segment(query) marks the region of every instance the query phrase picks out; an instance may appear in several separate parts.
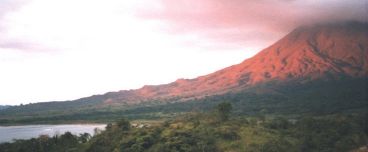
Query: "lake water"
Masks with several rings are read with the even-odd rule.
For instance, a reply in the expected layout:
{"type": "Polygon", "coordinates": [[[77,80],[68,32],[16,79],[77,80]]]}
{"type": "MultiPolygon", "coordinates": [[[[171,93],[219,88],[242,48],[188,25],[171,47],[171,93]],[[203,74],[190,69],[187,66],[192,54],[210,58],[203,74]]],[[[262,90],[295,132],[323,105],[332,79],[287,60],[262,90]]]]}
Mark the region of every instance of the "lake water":
{"type": "Polygon", "coordinates": [[[68,131],[72,133],[72,134],[79,135],[80,133],[84,133],[86,132],[92,135],[94,134],[94,129],[96,128],[100,129],[104,129],[106,125],[104,124],[72,124],[70,125],[36,125],[14,126],[0,126],[0,143],[6,142],[10,142],[14,139],[28,139],[32,138],[37,137],[40,135],[46,135],[53,136],[56,134],[62,134],[68,131]]]}

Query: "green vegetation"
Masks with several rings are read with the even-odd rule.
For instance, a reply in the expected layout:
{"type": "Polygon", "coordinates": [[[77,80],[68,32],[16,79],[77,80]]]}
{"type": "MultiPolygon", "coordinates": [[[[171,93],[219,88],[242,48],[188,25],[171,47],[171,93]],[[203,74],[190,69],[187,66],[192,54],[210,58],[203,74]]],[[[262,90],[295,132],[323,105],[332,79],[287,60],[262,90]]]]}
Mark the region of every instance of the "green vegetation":
{"type": "Polygon", "coordinates": [[[87,143],[91,138],[91,135],[87,133],[81,134],[78,136],[74,135],[69,132],[67,132],[62,135],[56,135],[52,137],[46,136],[48,135],[41,135],[37,138],[33,138],[28,140],[16,140],[12,143],[6,143],[0,144],[0,151],[5,152],[55,152],[76,151],[80,151],[82,147],[82,145],[87,143]]]}
{"type": "Polygon", "coordinates": [[[233,105],[232,114],[240,116],[244,115],[251,116],[265,115],[268,116],[284,116],[289,117],[312,116],[320,116],[341,113],[339,114],[359,113],[367,111],[368,106],[366,88],[367,79],[348,79],[337,81],[314,81],[310,83],[298,85],[296,83],[282,84],[283,85],[270,83],[245,90],[247,91],[196,98],[183,102],[173,99],[149,101],[134,105],[118,105],[97,107],[107,98],[102,95],[85,98],[70,102],[56,102],[32,104],[21,106],[11,107],[0,111],[0,125],[25,124],[64,123],[95,122],[102,123],[108,123],[118,119],[123,116],[131,120],[142,119],[148,120],[165,119],[169,119],[190,111],[207,112],[215,106],[223,101],[227,101],[233,105]]]}
{"type": "Polygon", "coordinates": [[[29,151],[34,151],[43,152],[43,151],[98,152],[187,152],[191,151],[196,152],[226,152],[265,152],[304,151],[343,152],[352,150],[368,144],[368,130],[367,115],[363,114],[336,114],[320,116],[292,118],[272,116],[272,117],[259,115],[257,116],[236,116],[231,113],[231,104],[227,102],[216,105],[211,112],[191,112],[168,119],[164,122],[139,127],[135,124],[131,123],[126,119],[119,119],[117,122],[108,124],[105,131],[99,132],[91,138],[88,134],[84,134],[77,136],[66,133],[60,136],[49,137],[45,136],[41,136],[37,138],[28,140],[17,140],[12,143],[8,143],[0,144],[0,151],[8,152],[29,151]]]}
{"type": "Polygon", "coordinates": [[[216,109],[216,113],[218,116],[219,120],[223,121],[227,121],[229,119],[230,113],[232,109],[232,108],[231,104],[227,102],[222,102],[224,103],[221,103],[217,105],[215,111],[216,109]]]}

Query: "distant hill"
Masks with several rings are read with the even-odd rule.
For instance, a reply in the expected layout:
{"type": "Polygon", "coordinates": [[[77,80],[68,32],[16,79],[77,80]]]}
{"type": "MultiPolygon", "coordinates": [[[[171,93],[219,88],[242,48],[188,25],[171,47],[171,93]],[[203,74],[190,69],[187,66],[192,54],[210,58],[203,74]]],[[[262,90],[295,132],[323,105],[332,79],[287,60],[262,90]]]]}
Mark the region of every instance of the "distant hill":
{"type": "Polygon", "coordinates": [[[0,105],[0,110],[2,110],[10,107],[11,106],[4,105],[0,105]]]}
{"type": "Polygon", "coordinates": [[[253,57],[246,60],[239,64],[228,67],[210,74],[193,79],[181,79],[168,84],[152,86],[145,86],[136,90],[124,90],[116,92],[111,92],[101,95],[96,95],[71,101],[37,103],[9,108],[0,112],[0,121],[18,116],[24,118],[36,116],[56,116],[66,119],[65,115],[84,119],[93,115],[102,119],[109,116],[130,115],[136,115],[140,113],[189,111],[194,108],[205,109],[219,101],[228,100],[235,104],[238,112],[250,114],[260,112],[296,113],[307,112],[331,113],[358,109],[362,111],[367,110],[368,74],[368,23],[356,22],[341,22],[298,27],[271,46],[261,51],[253,57]]]}

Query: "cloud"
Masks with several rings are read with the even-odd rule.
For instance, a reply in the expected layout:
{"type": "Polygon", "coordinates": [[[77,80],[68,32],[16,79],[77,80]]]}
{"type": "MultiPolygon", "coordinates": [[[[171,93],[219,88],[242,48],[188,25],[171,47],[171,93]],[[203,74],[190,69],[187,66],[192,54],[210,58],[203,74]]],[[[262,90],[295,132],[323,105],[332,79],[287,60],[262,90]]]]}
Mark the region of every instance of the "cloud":
{"type": "Polygon", "coordinates": [[[223,45],[240,47],[250,45],[262,45],[266,46],[278,39],[285,34],[300,25],[327,22],[349,20],[367,21],[368,7],[368,0],[355,0],[349,1],[331,0],[317,1],[311,0],[307,1],[297,0],[261,0],[257,1],[245,0],[178,0],[174,1],[170,0],[160,0],[160,5],[151,9],[144,9],[139,12],[138,16],[148,19],[156,20],[165,22],[166,27],[163,30],[171,34],[196,35],[209,40],[215,45],[219,46],[223,45]]]}
{"type": "Polygon", "coordinates": [[[25,5],[31,1],[17,0],[0,0],[0,32],[2,33],[0,36],[0,49],[4,49],[25,50],[42,50],[40,45],[26,40],[16,39],[10,37],[8,31],[8,20],[7,16],[12,13],[16,12],[20,9],[25,5]]]}
{"type": "MultiPolygon", "coordinates": [[[[147,31],[147,24],[140,22],[132,15],[135,9],[142,2],[114,0],[61,0],[0,0],[0,51],[9,50],[14,50],[26,53],[39,53],[74,50],[86,50],[90,48],[97,48],[104,49],[107,47],[118,45],[125,40],[133,41],[137,35],[147,31]],[[126,35],[130,34],[128,39],[126,35]]],[[[151,37],[144,33],[146,38],[151,37]]],[[[119,46],[113,49],[121,48],[119,46]]],[[[128,44],[133,46],[133,43],[128,44]]]]}
{"type": "Polygon", "coordinates": [[[305,1],[299,0],[216,0],[146,0],[132,5],[116,0],[101,1],[71,0],[59,1],[35,0],[0,0],[0,32],[0,48],[11,48],[26,52],[42,52],[48,50],[55,50],[59,47],[65,47],[67,41],[70,45],[80,45],[79,41],[85,41],[85,37],[90,38],[92,34],[99,35],[104,35],[112,28],[107,28],[101,33],[95,32],[102,28],[114,26],[119,19],[115,13],[123,12],[127,10],[141,19],[157,21],[159,30],[173,36],[180,37],[183,45],[187,45],[214,50],[232,50],[242,48],[251,48],[260,49],[269,45],[296,27],[305,24],[310,24],[329,21],[352,20],[367,21],[368,0],[353,0],[349,1],[333,0],[316,1],[312,0],[305,1]]]}
{"type": "Polygon", "coordinates": [[[0,3],[0,18],[4,16],[6,13],[17,10],[21,5],[21,3],[25,3],[23,1],[19,0],[1,0],[0,3]]]}
{"type": "Polygon", "coordinates": [[[48,51],[49,49],[40,44],[34,43],[29,41],[15,40],[2,40],[4,41],[0,41],[0,48],[7,49],[11,49],[20,51],[25,52],[30,51],[34,52],[36,51],[41,52],[48,51]]]}
{"type": "Polygon", "coordinates": [[[18,10],[22,3],[20,0],[0,0],[0,32],[3,32],[4,30],[4,25],[5,19],[4,21],[4,16],[9,13],[18,10]]]}

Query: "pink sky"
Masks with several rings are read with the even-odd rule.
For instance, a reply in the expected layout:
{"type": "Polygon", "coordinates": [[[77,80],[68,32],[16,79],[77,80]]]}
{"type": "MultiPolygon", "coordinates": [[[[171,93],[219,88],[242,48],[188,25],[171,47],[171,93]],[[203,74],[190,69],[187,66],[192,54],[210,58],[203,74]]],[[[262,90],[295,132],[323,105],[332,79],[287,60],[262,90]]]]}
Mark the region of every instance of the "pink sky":
{"type": "Polygon", "coordinates": [[[159,84],[171,82],[179,78],[194,78],[240,62],[268,46],[299,25],[348,20],[367,21],[368,5],[368,0],[353,0],[349,1],[333,0],[318,1],[314,0],[261,0],[257,1],[237,0],[143,0],[137,1],[103,0],[0,0],[0,97],[0,104],[13,104],[60,100],[69,100],[87,96],[125,89],[135,89],[147,84],[159,84]]]}

